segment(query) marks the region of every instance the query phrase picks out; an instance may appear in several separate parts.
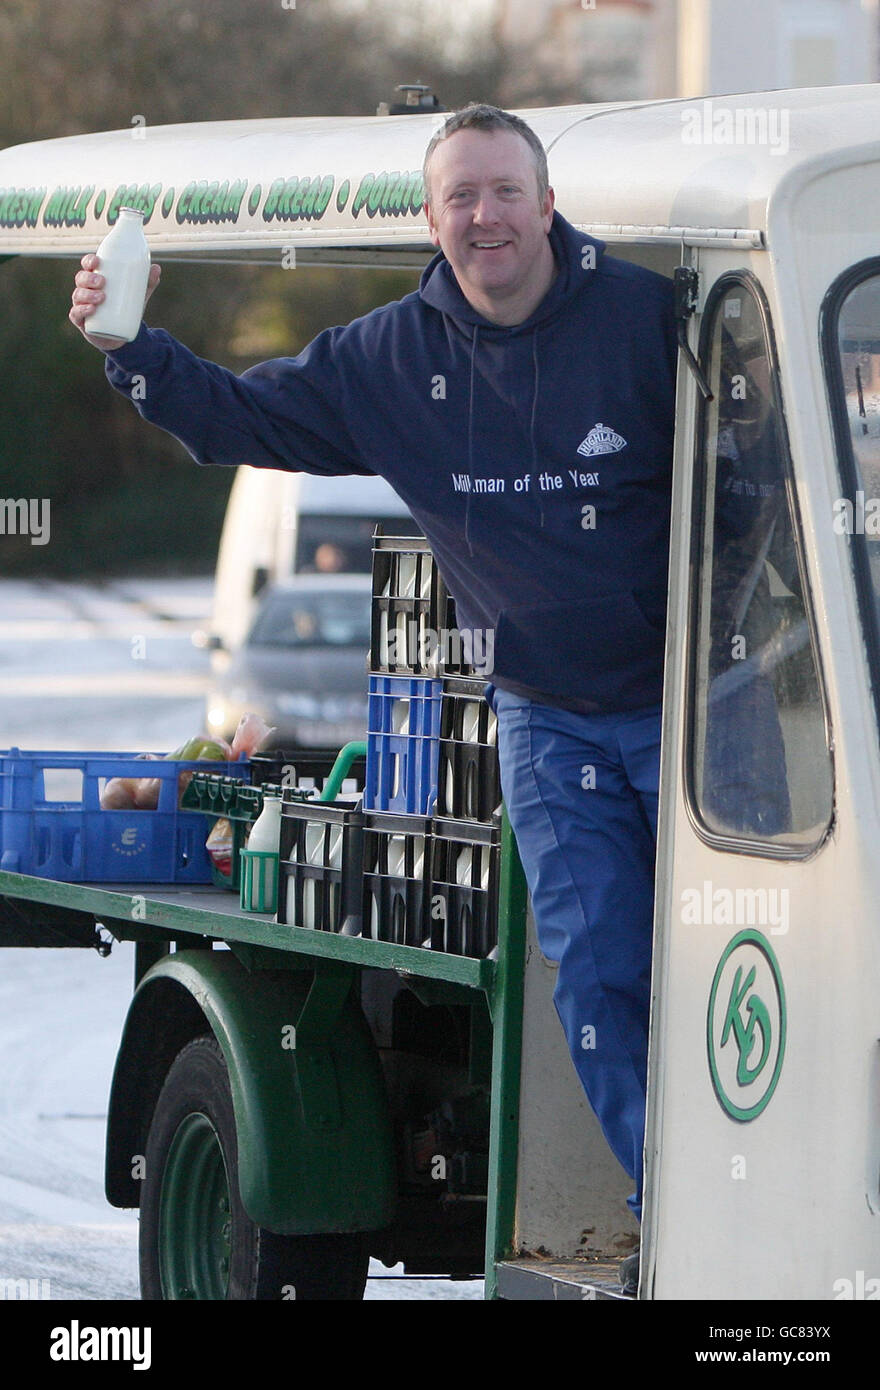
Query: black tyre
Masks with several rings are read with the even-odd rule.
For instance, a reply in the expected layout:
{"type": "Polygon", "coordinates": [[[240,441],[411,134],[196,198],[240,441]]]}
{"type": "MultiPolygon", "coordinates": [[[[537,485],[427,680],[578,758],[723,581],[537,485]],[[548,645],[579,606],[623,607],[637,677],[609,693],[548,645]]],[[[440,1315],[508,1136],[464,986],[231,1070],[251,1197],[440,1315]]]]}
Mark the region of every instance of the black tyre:
{"type": "Polygon", "coordinates": [[[223,1055],[213,1035],[198,1037],[181,1050],[170,1069],[156,1105],[146,1146],[144,1183],[141,1195],[139,1252],[141,1295],[144,1300],[244,1300],[307,1299],[358,1300],[363,1298],[368,1262],[365,1239],[360,1235],[340,1234],[293,1236],[275,1234],[252,1223],[239,1197],[236,1132],[229,1079],[223,1055]]]}

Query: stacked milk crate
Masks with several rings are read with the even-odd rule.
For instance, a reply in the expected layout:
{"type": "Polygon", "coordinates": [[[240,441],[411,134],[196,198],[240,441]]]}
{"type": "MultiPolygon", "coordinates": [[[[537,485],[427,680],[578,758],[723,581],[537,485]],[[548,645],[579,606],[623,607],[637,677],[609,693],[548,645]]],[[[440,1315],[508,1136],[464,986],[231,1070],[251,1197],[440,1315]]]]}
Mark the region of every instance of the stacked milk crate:
{"type": "Polygon", "coordinates": [[[453,604],[425,540],[377,536],[374,544],[373,603],[364,840],[364,935],[469,956],[488,956],[496,945],[500,794],[494,716],[483,696],[485,682],[470,676],[469,652],[456,627],[453,604]]]}
{"type": "Polygon", "coordinates": [[[479,957],[490,956],[497,942],[497,906],[501,803],[494,716],[483,696],[485,681],[473,677],[466,659],[470,654],[456,628],[452,602],[424,538],[376,536],[374,546],[366,779],[362,804],[284,805],[282,839],[281,920],[399,944],[479,957]]]}

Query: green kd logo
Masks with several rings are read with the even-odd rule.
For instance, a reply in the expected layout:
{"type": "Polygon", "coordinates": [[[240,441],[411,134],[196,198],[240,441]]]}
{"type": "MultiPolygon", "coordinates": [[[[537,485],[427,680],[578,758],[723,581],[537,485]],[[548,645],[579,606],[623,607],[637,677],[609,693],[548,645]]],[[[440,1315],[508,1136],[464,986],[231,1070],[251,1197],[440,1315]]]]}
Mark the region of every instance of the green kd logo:
{"type": "Polygon", "coordinates": [[[757,994],[748,994],[756,978],[756,967],[752,966],[742,984],[743,967],[738,965],[730,992],[720,1046],[725,1047],[732,1029],[738,1050],[737,1083],[741,1086],[749,1085],[759,1076],[769,1056],[771,1044],[771,1028],[768,1010],[757,994]],[[761,1039],[761,1049],[753,1066],[751,1060],[756,1044],[756,1029],[761,1039]],[[743,1009],[748,1021],[743,1021],[743,1009]]]}
{"type": "Polygon", "coordinates": [[[715,973],[710,996],[707,1023],[707,1039],[710,1074],[717,1098],[728,1116],[742,1122],[754,1119],[766,1107],[777,1085],[784,1054],[786,1026],[785,999],[780,970],[769,942],[758,932],[749,928],[737,934],[726,947],[715,973]]]}

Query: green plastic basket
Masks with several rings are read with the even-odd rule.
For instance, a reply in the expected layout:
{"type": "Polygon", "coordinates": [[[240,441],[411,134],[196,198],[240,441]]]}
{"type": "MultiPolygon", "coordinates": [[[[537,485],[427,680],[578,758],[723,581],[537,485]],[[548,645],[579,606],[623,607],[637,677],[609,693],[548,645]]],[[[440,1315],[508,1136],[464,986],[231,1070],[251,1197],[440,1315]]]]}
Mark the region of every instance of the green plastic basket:
{"type": "Polygon", "coordinates": [[[271,851],[251,851],[244,849],[240,851],[240,906],[243,911],[275,914],[277,910],[279,867],[279,855],[271,851]]]}
{"type": "MultiPolygon", "coordinates": [[[[223,817],[229,821],[232,831],[231,870],[227,876],[211,863],[212,881],[215,885],[236,892],[240,890],[241,874],[240,856],[245,844],[247,832],[262,811],[264,794],[281,796],[281,788],[270,784],[254,786],[237,782],[232,778],[208,774],[195,775],[184,793],[183,805],[191,809],[200,810],[212,818],[211,825],[223,817]]],[[[303,797],[312,794],[303,789],[303,797]]]]}

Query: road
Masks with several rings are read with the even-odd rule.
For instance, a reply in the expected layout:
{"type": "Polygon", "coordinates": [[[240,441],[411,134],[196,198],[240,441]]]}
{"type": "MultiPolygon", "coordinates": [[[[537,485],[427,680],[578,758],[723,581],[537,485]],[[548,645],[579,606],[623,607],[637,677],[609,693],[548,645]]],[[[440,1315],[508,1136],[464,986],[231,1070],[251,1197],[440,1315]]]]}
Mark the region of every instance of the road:
{"type": "MultiPolygon", "coordinates": [[[[137,1300],[137,1214],[111,1208],[103,1196],[103,1156],[107,1101],[115,1055],[132,988],[133,948],[117,944],[108,958],[83,950],[4,950],[0,959],[0,1054],[5,1059],[0,1094],[0,1299],[8,1279],[28,1280],[31,1296],[78,1300],[137,1300]]],[[[209,579],[178,581],[113,581],[101,586],[0,581],[0,747],[146,751],[171,749],[202,728],[210,658],[191,644],[192,631],[207,624],[212,583],[209,579]]],[[[373,1261],[366,1296],[370,1300],[482,1298],[482,1283],[404,1278],[373,1261]]]]}

